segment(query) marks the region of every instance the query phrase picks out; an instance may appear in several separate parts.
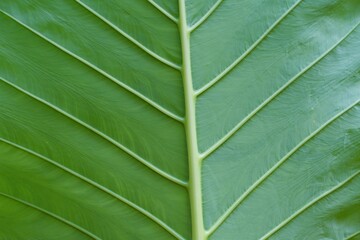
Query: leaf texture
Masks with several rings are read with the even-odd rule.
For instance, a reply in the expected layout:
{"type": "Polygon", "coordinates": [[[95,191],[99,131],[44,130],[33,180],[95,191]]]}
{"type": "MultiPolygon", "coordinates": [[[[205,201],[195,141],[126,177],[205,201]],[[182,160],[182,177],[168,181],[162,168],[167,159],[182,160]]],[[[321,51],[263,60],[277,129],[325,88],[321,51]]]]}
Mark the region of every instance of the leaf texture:
{"type": "Polygon", "coordinates": [[[0,239],[160,239],[222,239],[358,239],[360,235],[360,5],[359,0],[243,0],[105,0],[76,0],[56,1],[34,0],[2,0],[0,7],[0,239]]]}

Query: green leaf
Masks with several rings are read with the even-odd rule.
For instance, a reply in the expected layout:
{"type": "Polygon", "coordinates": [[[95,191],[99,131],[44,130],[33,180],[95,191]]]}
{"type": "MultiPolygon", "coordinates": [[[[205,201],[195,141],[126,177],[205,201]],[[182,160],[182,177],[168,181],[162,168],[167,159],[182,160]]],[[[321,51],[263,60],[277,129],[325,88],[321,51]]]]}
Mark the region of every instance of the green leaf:
{"type": "Polygon", "coordinates": [[[74,0],[58,1],[36,0],[2,0],[0,7],[0,239],[126,239],[191,239],[195,240],[216,239],[224,240],[241,239],[360,239],[360,2],[356,0],[147,0],[74,0]]]}

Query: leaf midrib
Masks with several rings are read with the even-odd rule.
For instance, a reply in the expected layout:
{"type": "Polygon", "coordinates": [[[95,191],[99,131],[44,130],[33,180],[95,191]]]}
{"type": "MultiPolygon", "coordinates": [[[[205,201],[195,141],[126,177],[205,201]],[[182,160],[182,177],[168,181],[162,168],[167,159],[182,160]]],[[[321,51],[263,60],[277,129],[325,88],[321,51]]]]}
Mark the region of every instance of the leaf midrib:
{"type": "Polygon", "coordinates": [[[188,189],[191,212],[192,236],[194,240],[202,240],[206,238],[203,220],[202,188],[201,185],[201,160],[199,155],[196,124],[196,98],[193,86],[190,44],[190,31],[187,23],[186,6],[185,0],[178,0],[179,4],[179,28],[182,51],[182,58],[183,62],[182,67],[182,73],[184,88],[185,110],[185,119],[184,126],[186,135],[188,156],[189,174],[189,184],[188,189]]]}

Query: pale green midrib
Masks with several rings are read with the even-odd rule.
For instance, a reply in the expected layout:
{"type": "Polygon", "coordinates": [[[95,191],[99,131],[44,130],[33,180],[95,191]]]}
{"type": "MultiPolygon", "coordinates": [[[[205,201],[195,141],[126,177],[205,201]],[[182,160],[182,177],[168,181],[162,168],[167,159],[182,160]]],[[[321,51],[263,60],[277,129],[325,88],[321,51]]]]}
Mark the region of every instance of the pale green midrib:
{"type": "Polygon", "coordinates": [[[154,52],[134,38],[107,19],[97,12],[90,7],[86,4],[79,0],[75,0],[78,4],[98,18],[112,28],[137,46],[144,51],[150,55],[154,58],[163,63],[177,70],[180,70],[180,66],[168,60],[154,52]]]}
{"type": "MultiPolygon", "coordinates": [[[[150,212],[117,193],[106,187],[91,179],[86,177],[75,171],[53,160],[34,151],[23,146],[6,139],[0,137],[0,142],[3,142],[13,147],[25,152],[54,166],[82,181],[112,197],[118,200],[132,208],[136,211],[142,214],[152,221],[157,224],[172,235],[178,239],[183,240],[184,238],[178,233],[163,221],[150,212]]],[[[71,223],[71,221],[64,219],[67,221],[71,223]]],[[[52,212],[46,211],[50,213],[52,212]]]]}
{"type": "Polygon", "coordinates": [[[278,161],[266,172],[257,180],[239,197],[236,200],[226,211],[206,232],[208,236],[212,235],[229,217],[246,198],[255,191],[255,190],[261,184],[286,161],[301,148],[325,129],[335,121],[352,109],[354,107],[359,104],[360,100],[359,99],[335,115],[306,137],[278,161]]]}
{"type": "Polygon", "coordinates": [[[176,114],[157,103],[145,95],[129,86],[118,79],[112,75],[106,72],[95,65],[79,56],[62,46],[47,37],[19,20],[10,14],[0,9],[0,12],[14,21],[50,44],[72,57],[82,63],[86,66],[92,69],[119,86],[147,103],[152,107],[161,112],[170,118],[182,123],[184,121],[183,117],[176,114]]]}
{"type": "Polygon", "coordinates": [[[93,239],[97,240],[101,240],[102,239],[87,230],[78,225],[63,218],[57,215],[42,208],[27,202],[23,200],[7,194],[0,192],[0,196],[1,196],[5,197],[14,201],[22,204],[32,209],[34,209],[55,219],[60,222],[67,225],[85,235],[93,239]]]}
{"type": "Polygon", "coordinates": [[[190,200],[192,229],[192,240],[202,240],[207,239],[205,232],[203,221],[202,193],[201,188],[201,161],[198,149],[196,127],[196,116],[195,112],[196,96],[193,88],[191,68],[190,43],[190,31],[188,25],[187,26],[185,0],[179,0],[179,28],[182,50],[182,57],[183,61],[181,70],[184,84],[185,108],[185,120],[184,124],[185,128],[187,144],[189,168],[189,183],[188,188],[190,200]]]}
{"type": "Polygon", "coordinates": [[[178,19],[174,16],[172,15],[168,12],[162,7],[153,0],[149,0],[147,1],[151,4],[158,10],[168,18],[175,23],[178,24],[178,19]]]}
{"type": "Polygon", "coordinates": [[[187,187],[187,183],[164,171],[153,164],[147,161],[139,155],[109,136],[78,118],[71,114],[56,106],[49,102],[25,90],[0,76],[0,80],[22,93],[30,97],[47,106],[73,121],[77,123],[81,126],[89,130],[95,134],[99,136],[130,156],[154,172],[158,174],[168,180],[183,187],[187,187]]]}

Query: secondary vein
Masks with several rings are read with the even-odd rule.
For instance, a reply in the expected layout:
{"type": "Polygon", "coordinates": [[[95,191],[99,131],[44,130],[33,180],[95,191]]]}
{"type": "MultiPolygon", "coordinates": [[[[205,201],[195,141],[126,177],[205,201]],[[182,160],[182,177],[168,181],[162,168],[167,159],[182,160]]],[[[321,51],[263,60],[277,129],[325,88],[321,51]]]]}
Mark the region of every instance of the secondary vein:
{"type": "Polygon", "coordinates": [[[124,31],[101,15],[90,7],[81,1],[79,0],[75,0],[76,2],[88,11],[101,20],[112,28],[130,41],[147,53],[159,61],[175,69],[180,70],[180,66],[168,60],[151,50],[141,43],[124,31]]]}
{"type": "Polygon", "coordinates": [[[342,187],[360,174],[360,171],[357,171],[349,177],[332,188],[322,194],[303,206],[303,207],[298,210],[293,214],[278,225],[262,237],[261,236],[260,240],[264,240],[267,239],[277,232],[292,221],[302,213],[315,204],[321,200],[334,192],[342,187]]]}
{"type": "Polygon", "coordinates": [[[149,0],[147,1],[151,4],[158,10],[171,20],[175,23],[178,24],[178,19],[176,18],[172,15],[159,5],[153,0],[149,0]]]}
{"type": "Polygon", "coordinates": [[[189,31],[192,32],[194,31],[208,19],[211,15],[220,5],[223,1],[224,0],[218,0],[208,11],[205,15],[200,18],[197,22],[190,27],[189,31]]]}
{"type": "Polygon", "coordinates": [[[4,142],[25,152],[45,161],[56,167],[81,180],[101,191],[119,200],[132,208],[137,211],[141,213],[157,224],[163,228],[171,234],[179,239],[184,239],[178,233],[165,223],[154,215],[136,204],[109,189],[90,179],[71,169],[70,169],[63,165],[53,160],[34,151],[4,138],[0,138],[0,141],[4,142]]]}
{"type": "Polygon", "coordinates": [[[218,82],[226,75],[231,71],[257,47],[268,35],[268,34],[276,28],[282,21],[284,19],[290,14],[292,10],[293,10],[299,5],[302,0],[299,0],[294,4],[272,25],[260,36],[260,38],[255,41],[245,52],[226,68],[219,74],[202,87],[194,92],[198,96],[200,95],[209,89],[218,82]]]}
{"type": "Polygon", "coordinates": [[[158,110],[167,116],[179,122],[183,122],[184,121],[183,117],[179,116],[165,108],[129,86],[125,84],[113,76],[106,72],[84,59],[65,48],[53,41],[34,29],[20,21],[11,15],[1,10],[0,10],[3,14],[7,16],[11,19],[30,31],[47,42],[69,55],[75,59],[81,62],[85,65],[89,67],[102,75],[113,82],[129,92],[133,94],[149,104],[151,106],[158,110]]]}
{"type": "Polygon", "coordinates": [[[84,122],[78,118],[65,111],[54,105],[16,85],[9,81],[4,79],[5,78],[0,77],[0,80],[26,95],[34,99],[58,112],[64,116],[72,120],[96,134],[109,142],[129,155],[147,167],[161,176],[181,186],[186,187],[188,184],[179,179],[165,172],[156,166],[147,161],[137,154],[115,140],[109,136],[90,125],[84,122]]]}
{"type": "Polygon", "coordinates": [[[242,120],[233,128],[218,141],[204,152],[200,154],[203,160],[216,150],[235,134],[237,132],[250,120],[268,104],[279,95],[293,83],[314,66],[320,62],[324,58],[333,50],[337,47],[358,27],[360,23],[357,23],[356,25],[332,46],[312,62],[293,77],[289,80],[269,97],[258,106],[242,120]]]}
{"type": "Polygon", "coordinates": [[[358,104],[359,104],[360,100],[357,100],[334,116],[327,121],[301,141],[301,142],[292,149],[264,174],[255,182],[238,198],[236,200],[226,211],[213,225],[207,232],[209,236],[215,232],[225,221],[236,209],[250,194],[263,182],[274,172],[286,161],[295,153],[313,138],[327,127],[332,123],[358,104]]]}
{"type": "Polygon", "coordinates": [[[22,204],[26,206],[36,210],[45,214],[69,226],[85,235],[86,235],[91,238],[97,240],[102,240],[99,237],[71,221],[68,220],[55,214],[40,207],[25,201],[16,197],[0,192],[0,195],[7,198],[22,204]]]}

